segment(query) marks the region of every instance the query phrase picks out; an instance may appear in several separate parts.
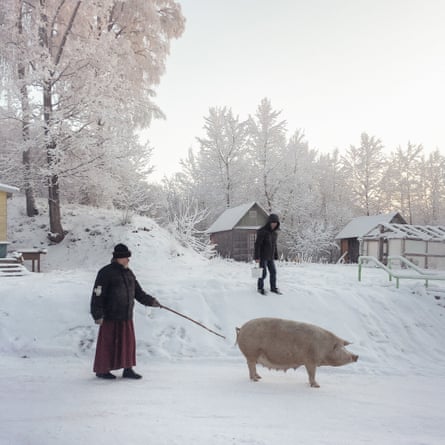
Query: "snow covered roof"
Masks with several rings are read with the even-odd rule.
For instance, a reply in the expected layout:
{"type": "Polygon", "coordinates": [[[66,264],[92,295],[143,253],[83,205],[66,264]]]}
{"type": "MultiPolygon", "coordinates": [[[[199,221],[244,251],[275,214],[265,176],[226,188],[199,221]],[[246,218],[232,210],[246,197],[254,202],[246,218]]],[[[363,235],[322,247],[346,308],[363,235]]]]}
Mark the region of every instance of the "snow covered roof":
{"type": "Polygon", "coordinates": [[[384,237],[382,238],[392,238],[409,239],[429,241],[445,241],[445,226],[432,226],[428,225],[424,226],[419,225],[399,224],[384,223],[380,225],[383,227],[383,232],[380,231],[380,227],[376,227],[369,231],[363,238],[368,239],[384,237]]]}
{"type": "Polygon", "coordinates": [[[0,183],[0,191],[1,191],[9,193],[14,193],[19,191],[20,190],[16,187],[11,186],[0,183]]]}
{"type": "Polygon", "coordinates": [[[358,238],[366,234],[380,224],[389,223],[398,215],[400,216],[397,211],[392,213],[357,217],[350,221],[339,233],[335,238],[336,239],[358,238]]]}
{"type": "MultiPolygon", "coordinates": [[[[267,213],[260,205],[255,202],[250,202],[236,207],[230,208],[223,212],[216,220],[206,231],[206,233],[213,233],[232,230],[250,209],[256,205],[267,215],[267,213]]],[[[259,227],[248,227],[257,229],[259,227]]]]}

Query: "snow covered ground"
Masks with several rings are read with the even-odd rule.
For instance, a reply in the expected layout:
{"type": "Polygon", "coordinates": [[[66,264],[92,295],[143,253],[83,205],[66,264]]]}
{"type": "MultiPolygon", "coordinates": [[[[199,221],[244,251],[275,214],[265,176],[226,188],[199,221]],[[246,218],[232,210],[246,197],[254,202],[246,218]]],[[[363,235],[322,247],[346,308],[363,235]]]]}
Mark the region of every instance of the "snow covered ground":
{"type": "Polygon", "coordinates": [[[65,444],[247,444],[377,444],[424,445],[443,444],[445,435],[445,284],[426,290],[420,282],[402,281],[398,290],[379,269],[365,269],[362,283],[357,282],[357,267],[344,265],[278,264],[278,275],[283,296],[257,294],[249,265],[216,259],[208,261],[178,245],[167,232],[148,219],[136,217],[130,226],[119,226],[120,215],[109,211],[72,207],[65,210],[63,222],[69,233],[61,245],[47,246],[45,235],[46,215],[24,220],[21,208],[22,202],[17,198],[8,203],[11,247],[47,247],[48,251],[42,262],[43,273],[1,279],[0,288],[0,444],[40,445],[65,444]],[[188,315],[226,336],[225,340],[167,311],[137,305],[135,313],[137,344],[137,370],[145,377],[139,381],[95,379],[92,368],[97,330],[89,315],[90,292],[97,270],[109,261],[113,245],[119,242],[127,243],[133,252],[131,265],[143,287],[165,305],[188,315]],[[257,368],[264,379],[257,383],[250,382],[244,358],[235,344],[235,327],[258,316],[282,317],[317,324],[352,342],[348,349],[360,356],[357,363],[338,368],[322,367],[316,372],[321,389],[310,388],[304,368],[284,373],[257,368]]]}

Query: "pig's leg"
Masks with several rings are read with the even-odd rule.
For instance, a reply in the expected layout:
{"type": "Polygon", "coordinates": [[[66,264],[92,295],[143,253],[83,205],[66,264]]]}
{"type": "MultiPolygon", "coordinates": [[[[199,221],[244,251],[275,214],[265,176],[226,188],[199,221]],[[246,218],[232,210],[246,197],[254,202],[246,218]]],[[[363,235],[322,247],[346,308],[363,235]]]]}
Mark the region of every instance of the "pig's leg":
{"type": "Polygon", "coordinates": [[[247,363],[249,371],[249,375],[250,379],[254,381],[257,381],[262,378],[259,376],[256,370],[256,360],[248,359],[247,358],[247,363]]]}
{"type": "Polygon", "coordinates": [[[319,388],[320,386],[316,381],[315,379],[316,365],[312,364],[305,364],[306,369],[309,377],[310,386],[312,387],[319,388]]]}

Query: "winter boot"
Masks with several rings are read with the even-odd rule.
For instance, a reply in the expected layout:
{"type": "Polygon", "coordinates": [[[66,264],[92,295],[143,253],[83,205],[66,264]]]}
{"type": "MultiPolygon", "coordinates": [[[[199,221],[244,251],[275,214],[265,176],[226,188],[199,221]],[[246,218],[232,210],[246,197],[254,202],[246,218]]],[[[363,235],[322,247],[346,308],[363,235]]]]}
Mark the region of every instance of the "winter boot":
{"type": "Polygon", "coordinates": [[[142,377],[142,375],[138,374],[131,368],[125,368],[122,375],[123,378],[137,379],[141,379],[142,377]]]}
{"type": "Polygon", "coordinates": [[[114,379],[117,377],[110,372],[106,372],[108,373],[96,373],[96,377],[103,379],[114,379]]]}
{"type": "Polygon", "coordinates": [[[282,293],[278,288],[274,288],[270,290],[272,291],[271,292],[281,295],[282,295],[282,293]]]}
{"type": "Polygon", "coordinates": [[[263,295],[265,295],[265,293],[266,293],[264,289],[257,288],[259,289],[257,289],[258,293],[259,293],[263,295]]]}

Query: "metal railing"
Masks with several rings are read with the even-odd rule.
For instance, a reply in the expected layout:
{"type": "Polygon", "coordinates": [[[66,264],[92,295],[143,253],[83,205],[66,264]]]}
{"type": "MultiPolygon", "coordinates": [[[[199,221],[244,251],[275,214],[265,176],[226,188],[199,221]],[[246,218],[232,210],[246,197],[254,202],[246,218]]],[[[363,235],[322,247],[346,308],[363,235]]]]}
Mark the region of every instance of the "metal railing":
{"type": "Polygon", "coordinates": [[[368,262],[374,263],[377,267],[382,269],[388,273],[390,282],[394,277],[396,281],[396,287],[399,288],[399,279],[420,279],[425,281],[425,287],[428,287],[428,282],[431,280],[441,280],[445,281],[445,275],[437,274],[433,272],[427,272],[417,266],[405,258],[400,256],[388,256],[388,267],[379,261],[376,257],[370,256],[360,256],[358,262],[358,280],[361,282],[363,262],[369,263],[368,262]],[[391,265],[395,260],[399,261],[407,267],[407,268],[416,272],[415,274],[408,272],[408,273],[392,270],[391,265]]]}

